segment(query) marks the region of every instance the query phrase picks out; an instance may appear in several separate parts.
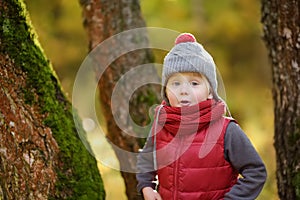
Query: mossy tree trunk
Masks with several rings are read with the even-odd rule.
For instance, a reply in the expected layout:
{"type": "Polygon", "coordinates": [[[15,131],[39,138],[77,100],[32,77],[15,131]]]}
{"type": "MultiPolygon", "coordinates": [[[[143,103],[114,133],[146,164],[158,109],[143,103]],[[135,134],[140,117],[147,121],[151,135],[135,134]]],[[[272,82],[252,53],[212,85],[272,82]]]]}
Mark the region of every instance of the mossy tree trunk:
{"type": "MultiPolygon", "coordinates": [[[[142,133],[131,133],[136,130],[129,122],[131,117],[138,125],[142,126],[146,125],[149,121],[148,115],[149,107],[158,102],[159,96],[159,86],[150,84],[138,88],[131,97],[132,88],[127,88],[137,80],[141,81],[148,76],[153,76],[159,80],[156,70],[149,69],[149,73],[134,77],[129,84],[119,84],[122,92],[122,97],[118,99],[119,105],[114,105],[114,109],[112,112],[112,93],[120,78],[130,70],[147,63],[153,63],[154,58],[150,49],[145,48],[129,52],[115,59],[109,66],[101,66],[107,69],[103,74],[100,71],[104,69],[95,69],[98,77],[101,73],[101,78],[98,85],[100,92],[100,103],[102,104],[103,114],[107,122],[107,139],[119,148],[129,152],[138,152],[138,150],[143,144],[139,138],[134,136],[142,133]],[[123,124],[128,124],[128,127],[119,127],[114,118],[115,113],[121,119],[123,124]],[[130,116],[125,108],[129,103],[130,116]]],[[[87,32],[90,45],[89,48],[92,51],[102,42],[109,38],[113,41],[115,35],[124,31],[146,26],[141,14],[140,5],[138,0],[129,0],[125,1],[113,0],[109,1],[103,0],[94,0],[86,1],[82,0],[81,3],[83,10],[83,18],[84,26],[87,32]]],[[[128,173],[128,171],[134,170],[136,162],[133,157],[127,157],[119,151],[115,151],[120,164],[121,174],[125,182],[127,198],[131,200],[139,199],[136,189],[137,182],[134,173],[128,173]]],[[[141,42],[148,42],[148,37],[146,32],[137,32],[124,38],[121,43],[127,46],[134,46],[141,42]]],[[[120,41],[116,41],[106,48],[107,57],[100,54],[98,63],[107,63],[110,56],[120,48],[120,41]],[[110,55],[109,51],[113,52],[110,55]]]]}
{"type": "Polygon", "coordinates": [[[79,137],[73,120],[72,107],[63,92],[49,62],[45,57],[38,43],[32,28],[22,0],[0,0],[0,7],[0,132],[0,199],[105,199],[105,195],[102,182],[95,159],[84,146],[79,137]]]}
{"type": "Polygon", "coordinates": [[[275,119],[275,142],[277,169],[277,185],[280,199],[300,199],[300,75],[300,2],[297,0],[262,0],[262,19],[264,34],[264,39],[269,51],[269,56],[272,64],[273,82],[273,92],[275,119]]]}

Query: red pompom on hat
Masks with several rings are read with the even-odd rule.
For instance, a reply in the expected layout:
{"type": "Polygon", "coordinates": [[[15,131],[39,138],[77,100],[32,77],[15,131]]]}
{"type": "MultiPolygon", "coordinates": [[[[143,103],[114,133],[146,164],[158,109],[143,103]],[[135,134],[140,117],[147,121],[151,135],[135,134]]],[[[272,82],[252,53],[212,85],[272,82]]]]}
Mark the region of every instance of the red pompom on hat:
{"type": "Polygon", "coordinates": [[[192,34],[188,33],[183,33],[181,34],[176,38],[175,43],[176,45],[180,43],[192,42],[196,42],[196,39],[192,34]]]}

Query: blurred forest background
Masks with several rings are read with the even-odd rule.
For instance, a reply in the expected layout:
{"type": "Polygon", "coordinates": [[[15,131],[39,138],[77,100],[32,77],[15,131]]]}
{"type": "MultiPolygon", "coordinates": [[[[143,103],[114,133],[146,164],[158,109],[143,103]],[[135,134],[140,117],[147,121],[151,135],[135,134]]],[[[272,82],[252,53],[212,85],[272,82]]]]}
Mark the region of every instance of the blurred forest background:
{"type": "MultiPolygon", "coordinates": [[[[271,88],[271,70],[268,60],[266,49],[262,40],[262,26],[260,22],[260,0],[218,0],[214,1],[204,0],[140,0],[143,16],[148,26],[166,28],[182,32],[192,32],[198,40],[212,55],[222,76],[226,92],[226,100],[233,116],[240,124],[256,147],[265,163],[268,171],[268,180],[259,199],[278,199],[275,172],[275,153],[273,145],[273,108],[271,88]]],[[[78,1],[56,0],[49,1],[37,0],[25,0],[33,24],[46,55],[52,63],[64,89],[71,101],[74,80],[78,69],[88,53],[87,39],[82,22],[81,8],[78,1]]],[[[107,199],[126,199],[123,181],[118,171],[105,166],[99,162],[100,171],[104,182],[107,195],[107,199]]],[[[99,148],[104,149],[109,148],[105,142],[92,139],[91,144],[95,149],[99,148]]],[[[162,62],[163,56],[159,52],[155,52],[157,62],[162,62]]]]}

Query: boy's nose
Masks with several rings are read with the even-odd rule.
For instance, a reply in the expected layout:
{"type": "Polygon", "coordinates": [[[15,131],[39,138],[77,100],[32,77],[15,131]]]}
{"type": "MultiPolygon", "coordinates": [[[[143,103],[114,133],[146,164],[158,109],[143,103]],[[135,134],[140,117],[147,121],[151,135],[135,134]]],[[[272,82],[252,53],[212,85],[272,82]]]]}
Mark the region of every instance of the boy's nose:
{"type": "Polygon", "coordinates": [[[183,95],[187,95],[188,94],[190,89],[189,86],[190,85],[184,84],[183,84],[180,89],[180,94],[183,95]]]}

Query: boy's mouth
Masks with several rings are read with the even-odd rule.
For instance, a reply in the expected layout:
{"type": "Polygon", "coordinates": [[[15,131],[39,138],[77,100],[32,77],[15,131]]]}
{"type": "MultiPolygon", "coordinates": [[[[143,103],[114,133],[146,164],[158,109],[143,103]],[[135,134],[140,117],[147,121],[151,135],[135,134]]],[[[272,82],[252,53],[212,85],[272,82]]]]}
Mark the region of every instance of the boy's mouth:
{"type": "Polygon", "coordinates": [[[189,106],[190,105],[190,101],[186,100],[181,100],[180,103],[182,106],[189,106]]]}

